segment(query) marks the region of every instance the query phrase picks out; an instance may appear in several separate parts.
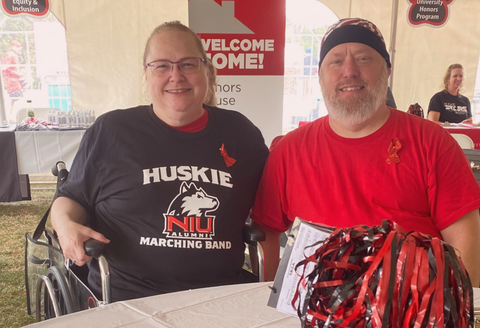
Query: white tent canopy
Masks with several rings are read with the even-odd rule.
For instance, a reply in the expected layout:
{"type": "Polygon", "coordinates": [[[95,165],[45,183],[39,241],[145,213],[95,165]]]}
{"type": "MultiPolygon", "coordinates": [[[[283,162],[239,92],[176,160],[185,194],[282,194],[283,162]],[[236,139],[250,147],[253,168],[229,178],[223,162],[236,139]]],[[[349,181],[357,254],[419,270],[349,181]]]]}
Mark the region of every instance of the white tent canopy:
{"type": "Polygon", "coordinates": [[[178,20],[188,25],[188,0],[143,0],[139,1],[123,0],[112,1],[108,0],[50,0],[51,11],[65,27],[66,35],[72,102],[72,107],[78,109],[94,109],[97,116],[105,112],[119,108],[125,108],[149,103],[145,90],[142,62],[144,49],[147,39],[154,28],[165,21],[178,20]]]}
{"type": "Polygon", "coordinates": [[[379,27],[386,41],[388,49],[390,48],[392,39],[392,12],[397,8],[397,26],[395,48],[394,74],[392,88],[398,108],[405,111],[410,104],[418,102],[426,111],[432,95],[440,90],[443,76],[448,66],[454,63],[463,64],[466,74],[463,93],[472,101],[480,49],[480,0],[457,0],[449,5],[449,19],[444,26],[438,28],[429,26],[412,27],[407,20],[409,0],[318,0],[330,8],[339,18],[352,17],[361,17],[372,21],[379,27]]]}
{"type": "MultiPolygon", "coordinates": [[[[78,109],[94,109],[97,115],[116,108],[123,108],[149,103],[144,88],[142,61],[145,42],[153,28],[162,22],[176,19],[188,24],[188,0],[144,0],[140,1],[118,0],[51,0],[51,10],[66,28],[67,49],[69,59],[72,106],[78,109]]],[[[456,0],[449,7],[449,18],[446,24],[439,28],[428,26],[414,27],[408,24],[407,17],[409,2],[404,0],[317,0],[327,5],[339,18],[352,17],[361,17],[371,20],[380,28],[387,42],[387,47],[391,48],[392,12],[397,9],[397,25],[392,89],[399,109],[406,110],[410,104],[418,102],[425,110],[428,106],[430,97],[440,89],[441,81],[446,68],[453,63],[460,63],[465,67],[466,75],[463,93],[472,100],[480,48],[480,0],[456,0]]],[[[269,115],[267,108],[257,115],[269,115]]]]}

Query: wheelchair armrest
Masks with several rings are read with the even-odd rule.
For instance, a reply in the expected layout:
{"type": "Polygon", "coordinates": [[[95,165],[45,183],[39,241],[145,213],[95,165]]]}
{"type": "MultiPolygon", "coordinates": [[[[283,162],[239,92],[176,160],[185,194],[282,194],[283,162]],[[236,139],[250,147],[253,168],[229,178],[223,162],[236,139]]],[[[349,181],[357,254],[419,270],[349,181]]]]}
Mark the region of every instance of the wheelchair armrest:
{"type": "Polygon", "coordinates": [[[264,230],[257,226],[253,226],[249,224],[246,224],[243,229],[243,236],[244,242],[255,247],[258,242],[265,241],[266,237],[264,230]]]}
{"type": "Polygon", "coordinates": [[[87,255],[92,257],[99,258],[102,254],[103,256],[106,245],[97,240],[93,239],[88,239],[84,244],[84,248],[87,255]]]}
{"type": "Polygon", "coordinates": [[[98,259],[98,263],[99,267],[101,280],[103,304],[107,304],[111,303],[112,299],[111,297],[110,272],[108,263],[104,256],[103,257],[106,245],[97,240],[93,239],[89,239],[84,243],[84,247],[85,251],[88,256],[92,256],[98,259]]]}

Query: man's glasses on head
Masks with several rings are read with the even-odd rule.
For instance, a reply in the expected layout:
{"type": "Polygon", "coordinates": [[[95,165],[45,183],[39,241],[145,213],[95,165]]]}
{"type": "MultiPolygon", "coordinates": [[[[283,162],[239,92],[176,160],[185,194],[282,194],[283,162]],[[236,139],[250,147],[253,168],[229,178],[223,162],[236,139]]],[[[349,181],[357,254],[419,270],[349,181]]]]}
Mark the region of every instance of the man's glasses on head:
{"type": "Polygon", "coordinates": [[[177,62],[174,62],[166,60],[160,60],[151,62],[146,64],[145,68],[150,67],[153,75],[158,76],[163,76],[168,74],[173,71],[174,64],[177,64],[180,71],[185,74],[190,74],[198,72],[200,68],[201,62],[205,63],[205,59],[201,58],[192,57],[190,58],[185,58],[177,62]]]}

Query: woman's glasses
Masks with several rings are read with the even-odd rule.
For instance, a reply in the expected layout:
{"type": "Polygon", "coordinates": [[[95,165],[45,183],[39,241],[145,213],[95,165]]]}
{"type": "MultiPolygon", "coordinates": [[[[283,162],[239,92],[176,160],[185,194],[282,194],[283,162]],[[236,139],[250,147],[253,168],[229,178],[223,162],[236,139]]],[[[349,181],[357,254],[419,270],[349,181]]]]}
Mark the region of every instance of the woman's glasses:
{"type": "Polygon", "coordinates": [[[154,76],[163,76],[168,74],[173,71],[174,64],[177,64],[180,71],[185,74],[190,74],[198,72],[200,68],[201,62],[205,63],[205,59],[201,58],[192,57],[190,58],[185,58],[177,62],[174,62],[166,60],[160,60],[151,62],[146,64],[145,68],[150,67],[154,76]]]}

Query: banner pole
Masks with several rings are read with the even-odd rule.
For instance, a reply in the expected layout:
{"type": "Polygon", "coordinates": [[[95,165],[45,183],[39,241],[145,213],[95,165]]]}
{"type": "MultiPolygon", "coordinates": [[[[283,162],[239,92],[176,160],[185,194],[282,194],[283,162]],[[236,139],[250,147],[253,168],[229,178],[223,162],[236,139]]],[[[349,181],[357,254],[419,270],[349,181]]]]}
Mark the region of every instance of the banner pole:
{"type": "Polygon", "coordinates": [[[392,8],[390,38],[390,47],[389,49],[391,65],[392,65],[391,70],[391,74],[389,78],[389,82],[388,85],[393,92],[393,88],[394,66],[395,61],[396,43],[397,30],[398,10],[398,0],[392,0],[392,8]]]}

